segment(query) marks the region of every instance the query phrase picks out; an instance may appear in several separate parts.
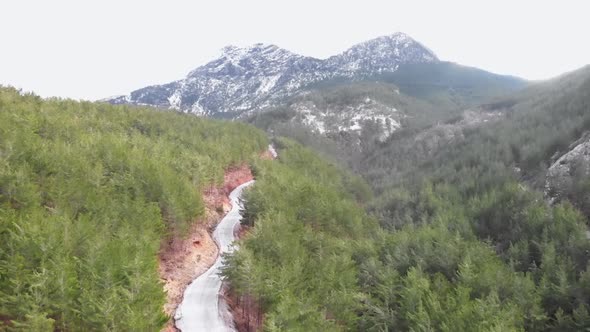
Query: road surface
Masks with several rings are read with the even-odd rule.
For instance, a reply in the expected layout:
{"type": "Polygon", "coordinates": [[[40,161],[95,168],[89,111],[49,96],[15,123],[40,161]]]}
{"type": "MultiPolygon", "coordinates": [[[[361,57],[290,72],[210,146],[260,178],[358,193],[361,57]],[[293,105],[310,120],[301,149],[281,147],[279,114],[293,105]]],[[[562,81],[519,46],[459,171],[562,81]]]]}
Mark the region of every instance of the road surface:
{"type": "Polygon", "coordinates": [[[175,315],[175,324],[177,328],[184,332],[195,332],[204,331],[218,332],[235,331],[231,315],[226,307],[220,308],[219,297],[222,282],[219,275],[222,264],[222,254],[233,251],[231,244],[235,239],[234,234],[234,230],[236,226],[241,220],[239,199],[244,188],[252,184],[255,181],[250,181],[239,186],[230,193],[232,208],[228,214],[223,218],[214,231],[213,237],[219,247],[219,256],[211,268],[194,280],[187,288],[184,293],[183,301],[178,308],[175,315]]]}

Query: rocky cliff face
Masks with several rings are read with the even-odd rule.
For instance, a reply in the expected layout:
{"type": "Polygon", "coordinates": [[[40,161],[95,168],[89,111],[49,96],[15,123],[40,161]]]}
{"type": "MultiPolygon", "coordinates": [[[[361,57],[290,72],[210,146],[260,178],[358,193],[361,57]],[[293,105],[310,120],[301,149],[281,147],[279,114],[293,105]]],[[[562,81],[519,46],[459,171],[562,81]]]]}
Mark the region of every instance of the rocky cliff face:
{"type": "MultiPolygon", "coordinates": [[[[560,157],[550,166],[547,172],[545,187],[545,193],[546,197],[551,203],[559,201],[573,194],[578,180],[590,176],[590,133],[588,133],[572,145],[572,149],[560,157]]],[[[580,197],[576,197],[574,201],[580,199],[580,197]]]]}
{"type": "Polygon", "coordinates": [[[243,48],[229,46],[224,48],[220,57],[192,71],[183,79],[163,85],[152,86],[133,91],[129,95],[112,98],[106,101],[116,104],[128,104],[147,105],[214,117],[234,118],[265,107],[296,93],[309,84],[335,78],[355,79],[397,70],[400,65],[407,64],[438,62],[438,58],[433,52],[403,33],[397,33],[390,36],[380,37],[354,46],[342,53],[323,60],[299,55],[273,45],[257,44],[243,48]]]}

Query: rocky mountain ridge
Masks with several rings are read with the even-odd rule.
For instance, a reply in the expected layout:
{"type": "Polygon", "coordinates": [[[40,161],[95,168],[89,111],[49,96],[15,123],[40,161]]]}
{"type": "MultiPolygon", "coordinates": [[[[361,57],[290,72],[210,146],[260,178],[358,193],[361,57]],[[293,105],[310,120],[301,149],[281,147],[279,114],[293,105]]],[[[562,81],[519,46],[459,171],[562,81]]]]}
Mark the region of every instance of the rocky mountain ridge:
{"type": "Polygon", "coordinates": [[[292,96],[308,85],[330,79],[356,79],[396,71],[400,65],[439,62],[437,56],[430,50],[404,33],[396,33],[357,44],[342,53],[323,60],[296,54],[274,45],[258,44],[243,48],[232,46],[225,47],[220,57],[190,72],[185,78],[166,84],[146,87],[132,92],[128,95],[111,98],[105,101],[115,104],[126,104],[147,105],[207,116],[227,118],[236,118],[257,109],[265,108],[286,97],[292,96]]]}

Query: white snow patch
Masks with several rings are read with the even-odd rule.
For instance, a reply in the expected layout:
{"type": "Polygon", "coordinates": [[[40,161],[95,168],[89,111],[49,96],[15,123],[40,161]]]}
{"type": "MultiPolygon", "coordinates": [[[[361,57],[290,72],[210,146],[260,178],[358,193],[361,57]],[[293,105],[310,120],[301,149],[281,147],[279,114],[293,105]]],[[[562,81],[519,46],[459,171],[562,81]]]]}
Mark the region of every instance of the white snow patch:
{"type": "Polygon", "coordinates": [[[177,89],[168,99],[169,104],[171,109],[180,110],[181,100],[181,94],[180,89],[177,89]]]}
{"type": "Polygon", "coordinates": [[[201,106],[200,101],[199,99],[198,101],[193,104],[191,108],[190,113],[201,116],[207,115],[207,111],[201,106]]]}
{"type": "Polygon", "coordinates": [[[320,120],[319,120],[317,116],[312,114],[306,114],[303,119],[303,123],[323,135],[326,131],[326,126],[324,122],[320,120]]]}
{"type": "Polygon", "coordinates": [[[256,93],[263,94],[267,93],[274,87],[281,76],[282,75],[272,75],[274,76],[266,77],[262,77],[261,79],[261,83],[259,87],[256,92],[256,93]]]}

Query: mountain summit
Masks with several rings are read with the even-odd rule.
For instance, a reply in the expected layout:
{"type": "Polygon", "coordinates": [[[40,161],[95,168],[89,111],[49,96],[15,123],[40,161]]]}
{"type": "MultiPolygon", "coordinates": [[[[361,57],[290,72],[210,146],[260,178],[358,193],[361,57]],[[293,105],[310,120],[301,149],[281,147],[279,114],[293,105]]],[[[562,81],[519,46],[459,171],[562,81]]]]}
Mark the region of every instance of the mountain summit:
{"type": "Polygon", "coordinates": [[[379,37],[368,41],[357,44],[340,54],[332,57],[327,60],[331,67],[336,69],[338,74],[346,76],[358,72],[371,74],[396,71],[401,64],[412,64],[430,62],[439,62],[437,56],[430,50],[404,33],[399,32],[392,35],[379,37]]]}
{"type": "Polygon", "coordinates": [[[196,114],[219,117],[236,117],[254,110],[269,106],[281,99],[293,95],[309,84],[331,79],[348,79],[352,80],[379,74],[394,72],[402,65],[439,62],[437,56],[427,48],[404,33],[397,33],[357,44],[342,53],[324,60],[299,55],[274,45],[257,44],[247,47],[228,46],[223,48],[220,57],[192,71],[183,79],[163,85],[151,86],[134,91],[127,95],[106,100],[117,105],[124,103],[168,108],[196,114]]]}

